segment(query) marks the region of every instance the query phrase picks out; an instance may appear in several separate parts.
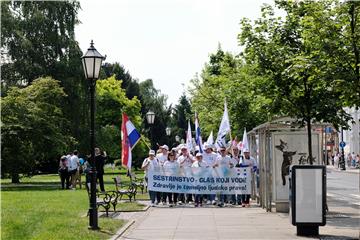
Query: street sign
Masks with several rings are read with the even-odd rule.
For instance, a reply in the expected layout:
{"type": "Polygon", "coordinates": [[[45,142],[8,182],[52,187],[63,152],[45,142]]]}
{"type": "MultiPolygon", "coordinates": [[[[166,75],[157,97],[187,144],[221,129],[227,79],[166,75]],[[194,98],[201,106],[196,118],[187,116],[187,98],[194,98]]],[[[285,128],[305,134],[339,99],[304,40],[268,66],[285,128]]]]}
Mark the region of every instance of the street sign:
{"type": "Polygon", "coordinates": [[[346,145],[347,144],[343,141],[341,141],[339,145],[340,145],[341,148],[344,148],[346,145]]]}

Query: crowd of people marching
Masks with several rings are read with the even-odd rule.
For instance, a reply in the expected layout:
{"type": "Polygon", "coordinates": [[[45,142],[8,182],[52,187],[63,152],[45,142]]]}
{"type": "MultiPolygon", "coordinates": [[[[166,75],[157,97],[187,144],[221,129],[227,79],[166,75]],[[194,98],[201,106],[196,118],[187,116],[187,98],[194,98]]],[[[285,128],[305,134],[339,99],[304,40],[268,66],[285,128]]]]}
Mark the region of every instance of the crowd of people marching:
{"type": "MultiPolygon", "coordinates": [[[[209,144],[204,144],[204,152],[197,151],[192,155],[186,145],[184,144],[170,150],[167,145],[160,146],[159,151],[149,150],[149,156],[142,162],[142,168],[145,172],[145,180],[148,181],[148,171],[152,168],[158,167],[169,168],[189,168],[210,167],[215,168],[220,166],[232,168],[235,167],[251,167],[255,172],[257,168],[257,164],[255,159],[251,157],[248,149],[243,149],[243,155],[238,147],[233,147],[229,149],[225,147],[220,147],[217,152],[214,151],[214,147],[209,144]]],[[[223,206],[226,202],[233,205],[240,205],[243,207],[250,207],[250,195],[240,195],[208,194],[204,195],[198,194],[187,194],[172,192],[173,193],[161,192],[156,192],[149,190],[149,194],[152,206],[155,206],[159,204],[167,205],[170,207],[177,205],[190,204],[194,203],[195,207],[203,206],[203,204],[223,206]]]]}

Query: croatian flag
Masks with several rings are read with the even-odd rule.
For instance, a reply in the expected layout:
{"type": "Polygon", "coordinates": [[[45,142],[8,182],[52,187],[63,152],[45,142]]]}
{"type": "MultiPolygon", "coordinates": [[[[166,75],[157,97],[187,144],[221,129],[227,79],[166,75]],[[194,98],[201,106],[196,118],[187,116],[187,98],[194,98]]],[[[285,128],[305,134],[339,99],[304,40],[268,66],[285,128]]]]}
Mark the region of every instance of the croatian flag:
{"type": "Polygon", "coordinates": [[[122,116],[121,137],[122,135],[122,165],[126,167],[130,170],[131,168],[132,160],[132,156],[131,151],[135,146],[140,139],[140,137],[141,137],[139,133],[135,128],[133,124],[128,118],[128,116],[124,113],[123,112],[122,116]]]}
{"type": "Polygon", "coordinates": [[[199,146],[199,152],[202,153],[203,153],[202,140],[201,135],[201,131],[199,125],[198,116],[196,112],[195,115],[195,137],[196,145],[199,146]]]}

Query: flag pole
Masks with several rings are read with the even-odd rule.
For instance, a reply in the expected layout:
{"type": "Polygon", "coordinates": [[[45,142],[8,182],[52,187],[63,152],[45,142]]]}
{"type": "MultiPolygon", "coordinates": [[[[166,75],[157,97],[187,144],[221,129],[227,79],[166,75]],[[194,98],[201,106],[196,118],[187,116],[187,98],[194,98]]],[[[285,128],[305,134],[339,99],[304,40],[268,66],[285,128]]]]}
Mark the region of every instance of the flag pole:
{"type": "Polygon", "coordinates": [[[149,150],[151,150],[150,146],[148,144],[143,138],[142,136],[141,139],[146,146],[147,146],[149,150]]]}

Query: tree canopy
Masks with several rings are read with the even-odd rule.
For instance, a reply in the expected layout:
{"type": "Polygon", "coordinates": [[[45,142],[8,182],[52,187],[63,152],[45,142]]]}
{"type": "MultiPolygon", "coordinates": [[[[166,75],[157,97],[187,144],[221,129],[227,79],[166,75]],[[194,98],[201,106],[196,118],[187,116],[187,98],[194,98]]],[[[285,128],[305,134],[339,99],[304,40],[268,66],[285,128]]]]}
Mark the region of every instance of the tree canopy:
{"type": "Polygon", "coordinates": [[[33,174],[36,169],[49,159],[51,159],[53,167],[58,165],[58,156],[66,152],[68,145],[73,144],[75,140],[67,129],[69,123],[64,116],[60,104],[66,96],[59,82],[49,77],[35,80],[27,87],[21,89],[17,87],[10,88],[6,97],[1,97],[2,107],[1,121],[2,125],[2,144],[1,142],[2,158],[1,164],[2,175],[11,174],[14,183],[19,181],[19,173],[33,174]]]}

